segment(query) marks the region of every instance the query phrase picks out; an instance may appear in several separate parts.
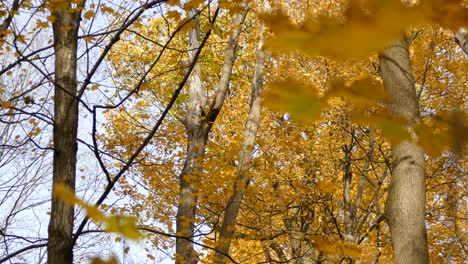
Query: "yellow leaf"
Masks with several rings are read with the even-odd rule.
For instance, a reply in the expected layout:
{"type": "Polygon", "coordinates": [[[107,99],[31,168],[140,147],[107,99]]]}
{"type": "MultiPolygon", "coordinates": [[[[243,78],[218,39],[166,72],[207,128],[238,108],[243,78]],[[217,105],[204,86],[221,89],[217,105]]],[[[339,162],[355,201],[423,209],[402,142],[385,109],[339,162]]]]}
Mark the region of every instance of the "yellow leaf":
{"type": "Polygon", "coordinates": [[[336,189],[336,185],[332,182],[328,182],[322,181],[320,182],[318,182],[315,186],[315,190],[317,190],[317,191],[325,194],[329,194],[334,193],[336,189]]]}
{"type": "Polygon", "coordinates": [[[53,15],[49,15],[47,18],[48,21],[52,23],[54,23],[56,21],[56,17],[53,15]]]}
{"type": "Polygon", "coordinates": [[[346,23],[340,23],[334,18],[328,18],[324,17],[317,19],[308,19],[300,26],[295,25],[285,20],[285,16],[280,14],[275,14],[268,16],[265,20],[270,27],[274,34],[266,42],[266,46],[271,49],[282,51],[287,51],[298,50],[313,56],[320,55],[324,55],[343,58],[367,56],[371,53],[383,50],[389,42],[402,34],[407,27],[426,23],[427,19],[423,16],[423,12],[419,9],[403,8],[400,1],[394,0],[388,1],[379,1],[372,10],[362,8],[357,2],[352,0],[346,13],[346,23]]]}
{"type": "Polygon", "coordinates": [[[26,40],[24,36],[23,35],[19,35],[16,37],[16,41],[17,41],[24,44],[26,43],[26,40]]]}
{"type": "Polygon", "coordinates": [[[95,222],[104,224],[106,227],[106,231],[119,233],[126,237],[130,239],[137,239],[141,238],[141,235],[136,227],[136,218],[128,216],[114,216],[106,217],[96,206],[90,205],[80,199],[76,198],[75,194],[64,184],[55,184],[54,186],[53,195],[57,197],[61,200],[67,203],[72,205],[77,204],[85,209],[87,216],[95,222]]]}
{"type": "Polygon", "coordinates": [[[120,216],[116,215],[118,216],[113,216],[106,219],[107,230],[111,232],[117,232],[130,239],[137,239],[141,238],[141,235],[136,227],[136,219],[135,217],[125,216],[120,216]]]}
{"type": "Polygon", "coordinates": [[[40,28],[47,28],[49,24],[47,22],[41,21],[37,21],[36,26],[40,28]]]}
{"type": "Polygon", "coordinates": [[[14,106],[13,102],[9,101],[0,101],[0,107],[6,109],[10,108],[14,106]]]}
{"type": "Polygon", "coordinates": [[[373,105],[379,101],[386,99],[386,94],[383,87],[382,83],[370,78],[368,78],[355,81],[350,85],[348,87],[343,81],[339,80],[335,81],[331,84],[331,88],[327,91],[326,96],[343,96],[347,101],[351,102],[354,106],[359,107],[365,107],[373,105]]]}
{"type": "Polygon", "coordinates": [[[5,35],[3,36],[11,34],[14,32],[11,30],[2,30],[1,32],[0,30],[0,35],[5,35]]]}
{"type": "Polygon", "coordinates": [[[97,84],[93,84],[90,88],[92,91],[93,89],[93,91],[98,89],[100,85],[101,84],[95,83],[97,84]]]}
{"type": "Polygon", "coordinates": [[[104,13],[110,13],[110,14],[114,13],[114,10],[111,8],[104,5],[101,7],[101,11],[104,13]]]}
{"type": "Polygon", "coordinates": [[[434,132],[434,127],[428,126],[424,124],[419,124],[416,128],[416,132],[418,135],[418,144],[424,149],[426,153],[433,157],[437,157],[442,154],[443,150],[449,147],[450,143],[449,132],[446,128],[444,131],[436,131],[439,133],[434,132]]]}
{"type": "Polygon", "coordinates": [[[265,104],[276,111],[282,111],[290,113],[292,116],[297,118],[302,121],[313,121],[320,118],[322,102],[315,90],[315,88],[309,86],[305,86],[292,79],[289,79],[284,81],[271,83],[265,95],[265,104]]]}
{"type": "Polygon", "coordinates": [[[460,0],[429,0],[427,1],[422,1],[421,8],[426,16],[434,23],[438,24],[442,26],[455,31],[462,27],[467,27],[468,25],[467,19],[468,15],[468,9],[466,6],[466,1],[460,0]]]}
{"type": "Polygon", "coordinates": [[[203,0],[191,0],[187,2],[186,2],[184,6],[184,10],[188,10],[187,11],[192,9],[197,8],[205,1],[203,0]]]}
{"type": "Polygon", "coordinates": [[[230,13],[233,14],[239,13],[245,10],[245,8],[239,0],[220,0],[219,3],[219,7],[225,9],[229,10],[230,13]]]}
{"type": "Polygon", "coordinates": [[[85,42],[89,43],[93,41],[94,38],[91,36],[87,36],[83,38],[85,41],[85,42]]]}
{"type": "Polygon", "coordinates": [[[166,14],[168,18],[169,19],[180,20],[181,16],[182,15],[178,12],[173,10],[169,11],[166,14]]]}
{"type": "Polygon", "coordinates": [[[85,19],[91,19],[95,14],[93,10],[89,10],[85,12],[84,15],[85,19]]]}
{"type": "Polygon", "coordinates": [[[324,252],[326,254],[335,254],[339,252],[336,243],[332,243],[329,239],[323,236],[316,236],[314,240],[314,244],[317,250],[320,251],[324,252]]]}
{"type": "Polygon", "coordinates": [[[114,257],[111,257],[110,259],[106,261],[99,258],[94,258],[91,260],[91,264],[118,264],[118,260],[114,257]]]}
{"type": "Polygon", "coordinates": [[[400,117],[396,117],[392,115],[385,109],[379,109],[379,111],[364,111],[357,109],[350,113],[351,119],[355,122],[363,126],[368,126],[375,127],[381,129],[384,136],[390,140],[392,144],[397,144],[404,140],[410,139],[410,134],[407,127],[407,123],[404,119],[400,117]]]}
{"type": "Polygon", "coordinates": [[[468,139],[466,131],[468,131],[467,118],[465,113],[457,111],[453,113],[441,113],[429,121],[424,119],[416,128],[416,132],[418,136],[419,143],[430,156],[437,157],[442,154],[442,152],[450,147],[457,152],[462,153],[468,139]]]}
{"type": "Polygon", "coordinates": [[[167,0],[166,3],[167,5],[171,6],[175,6],[180,7],[181,5],[179,0],[167,0]]]}
{"type": "Polygon", "coordinates": [[[362,249],[357,244],[353,243],[345,243],[342,248],[343,255],[348,256],[355,258],[360,257],[358,256],[362,253],[362,249]]]}

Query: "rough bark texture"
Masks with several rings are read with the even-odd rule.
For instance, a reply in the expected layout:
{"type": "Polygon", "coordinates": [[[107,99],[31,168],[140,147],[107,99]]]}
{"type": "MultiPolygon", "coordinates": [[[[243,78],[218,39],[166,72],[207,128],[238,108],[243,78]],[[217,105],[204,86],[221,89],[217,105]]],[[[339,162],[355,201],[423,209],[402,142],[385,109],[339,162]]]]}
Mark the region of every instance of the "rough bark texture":
{"type": "MultiPolygon", "coordinates": [[[[78,11],[74,13],[63,11],[57,11],[52,14],[57,18],[53,24],[54,40],[55,62],[54,127],[53,134],[54,148],[53,171],[53,184],[61,183],[75,191],[75,178],[77,145],[78,107],[78,101],[75,96],[77,92],[76,70],[77,68],[77,48],[78,30],[80,15],[78,11]],[[64,30],[65,27],[70,30],[64,30]]],[[[49,237],[48,244],[48,264],[64,264],[73,262],[73,237],[74,207],[52,196],[52,202],[50,222],[48,228],[49,237]]]]}
{"type": "MultiPolygon", "coordinates": [[[[197,61],[190,76],[189,83],[189,100],[188,111],[185,122],[188,139],[187,150],[187,155],[183,169],[180,175],[180,197],[176,222],[177,234],[179,236],[176,240],[176,263],[197,263],[197,258],[190,239],[193,239],[195,222],[196,206],[197,200],[195,184],[195,178],[200,176],[202,172],[202,164],[208,135],[205,131],[202,119],[202,112],[206,99],[203,93],[201,81],[201,67],[197,61]]],[[[194,17],[194,27],[190,34],[189,41],[190,51],[189,55],[192,61],[195,51],[199,47],[200,27],[198,15],[194,17]]],[[[189,12],[189,16],[194,16],[197,10],[189,12]]]]}
{"type": "Polygon", "coordinates": [[[217,246],[216,258],[219,263],[226,263],[225,256],[229,254],[229,250],[235,230],[235,224],[237,217],[245,191],[249,183],[251,178],[249,174],[250,166],[253,157],[252,153],[258,129],[260,124],[261,112],[261,91],[263,83],[263,74],[265,58],[265,54],[263,50],[263,40],[260,38],[256,53],[256,57],[254,75],[251,92],[251,100],[249,113],[244,132],[244,139],[237,169],[237,179],[234,185],[234,192],[229,199],[226,206],[222,225],[219,237],[219,242],[217,246]]]}
{"type": "Polygon", "coordinates": [[[343,173],[344,173],[343,178],[343,194],[344,216],[345,227],[344,234],[344,240],[350,240],[353,236],[354,230],[353,223],[355,218],[355,214],[352,208],[351,201],[351,184],[353,176],[352,165],[352,149],[354,146],[354,130],[351,129],[352,136],[351,137],[351,141],[349,145],[345,144],[342,148],[344,153],[344,160],[342,161],[343,173]]]}
{"type": "MultiPolygon", "coordinates": [[[[387,217],[387,222],[390,228],[392,244],[394,253],[394,262],[398,264],[406,264],[429,263],[425,222],[425,182],[424,153],[422,148],[417,143],[417,136],[413,133],[413,138],[392,147],[392,178],[388,194],[386,207],[387,217]]],[[[420,114],[408,49],[408,43],[403,37],[390,44],[380,56],[381,68],[381,74],[385,88],[390,98],[389,106],[390,110],[394,115],[404,117],[408,122],[408,127],[411,133],[413,125],[419,121],[420,114]]]]}
{"type": "Polygon", "coordinates": [[[465,54],[467,57],[468,55],[468,29],[462,27],[456,32],[455,36],[455,40],[458,44],[465,54]]]}
{"type": "MultiPolygon", "coordinates": [[[[225,52],[225,57],[219,82],[215,93],[215,97],[207,114],[206,115],[205,109],[208,104],[205,96],[205,92],[202,87],[201,67],[197,62],[191,74],[189,82],[189,104],[185,124],[188,137],[187,155],[183,169],[179,177],[180,187],[179,200],[176,223],[177,236],[176,241],[176,263],[186,263],[190,264],[198,262],[198,257],[193,247],[192,240],[195,234],[195,222],[197,202],[197,190],[202,186],[198,186],[199,178],[202,174],[204,156],[210,130],[216,119],[220,111],[224,101],[225,95],[228,89],[233,66],[236,58],[237,43],[247,11],[235,16],[233,23],[235,28],[228,42],[225,52]]],[[[200,25],[197,10],[189,11],[189,16],[194,18],[195,25],[190,35],[189,44],[191,51],[190,56],[193,60],[194,51],[199,47],[200,25]]]]}

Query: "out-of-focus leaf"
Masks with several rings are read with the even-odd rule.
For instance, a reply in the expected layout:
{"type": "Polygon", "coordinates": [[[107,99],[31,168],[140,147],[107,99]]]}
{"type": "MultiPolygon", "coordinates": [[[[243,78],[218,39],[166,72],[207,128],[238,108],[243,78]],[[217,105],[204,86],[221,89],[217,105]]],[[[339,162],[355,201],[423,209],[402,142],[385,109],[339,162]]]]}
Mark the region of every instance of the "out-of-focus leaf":
{"type": "Polygon", "coordinates": [[[466,8],[466,1],[462,0],[429,0],[427,1],[422,1],[422,5],[421,8],[428,19],[435,23],[452,30],[456,30],[461,27],[468,27],[468,8],[466,8]]]}
{"type": "Polygon", "coordinates": [[[184,6],[184,10],[191,10],[195,8],[197,8],[205,1],[203,0],[189,0],[191,1],[187,1],[184,6]]]}
{"type": "Polygon", "coordinates": [[[83,14],[85,15],[83,15],[85,19],[92,19],[90,18],[94,17],[95,14],[93,10],[88,10],[88,11],[83,14]]]}
{"type": "Polygon", "coordinates": [[[301,25],[292,24],[285,15],[280,12],[262,16],[264,20],[274,34],[265,42],[268,48],[279,51],[289,51],[298,50],[312,56],[321,55],[343,58],[366,56],[374,52],[382,51],[389,42],[399,36],[409,27],[435,23],[451,28],[455,28],[467,25],[468,9],[463,6],[462,1],[454,0],[439,0],[425,1],[424,5],[403,6],[400,0],[370,1],[350,1],[345,14],[345,23],[340,23],[336,19],[328,18],[308,19],[301,25]]]}
{"type": "Polygon", "coordinates": [[[396,117],[392,115],[386,110],[381,109],[378,111],[374,111],[370,112],[357,110],[350,113],[351,119],[361,125],[366,126],[370,126],[375,127],[382,130],[382,134],[389,139],[392,144],[397,144],[405,140],[410,139],[410,134],[407,127],[407,123],[404,119],[400,117],[396,117]]]}
{"type": "Polygon", "coordinates": [[[453,139],[454,150],[460,153],[464,150],[465,147],[468,142],[468,117],[466,113],[465,112],[457,111],[458,112],[453,112],[450,117],[450,122],[449,122],[451,129],[450,131],[453,139]]]}
{"type": "Polygon", "coordinates": [[[383,87],[382,83],[370,78],[355,81],[350,85],[346,85],[343,81],[339,80],[332,83],[330,88],[326,94],[326,96],[340,96],[344,97],[347,101],[351,102],[356,107],[366,107],[374,104],[378,102],[386,99],[386,94],[383,87]]]}
{"type": "Polygon", "coordinates": [[[425,152],[431,156],[436,157],[440,155],[444,149],[448,148],[450,139],[448,133],[447,129],[444,129],[444,131],[437,131],[440,132],[435,134],[434,127],[423,124],[421,124],[416,127],[416,132],[418,136],[418,143],[425,151],[425,152]]]}
{"type": "Polygon", "coordinates": [[[318,182],[315,186],[315,190],[316,190],[321,193],[328,194],[334,193],[336,189],[336,185],[332,182],[330,182],[320,181],[322,182],[318,182]]]}
{"type": "Polygon", "coordinates": [[[95,258],[91,259],[91,264],[118,264],[118,260],[114,257],[112,257],[108,260],[103,260],[99,258],[95,258]]]}
{"type": "Polygon", "coordinates": [[[315,248],[319,251],[321,251],[326,254],[335,254],[339,253],[339,248],[337,247],[339,244],[334,243],[324,236],[317,236],[314,238],[314,242],[315,248]]]}
{"type": "Polygon", "coordinates": [[[134,217],[128,216],[111,216],[113,217],[108,217],[105,222],[106,222],[108,231],[113,232],[119,233],[126,237],[126,238],[133,239],[138,239],[142,236],[141,235],[136,227],[136,220],[138,220],[134,217]]]}
{"type": "Polygon", "coordinates": [[[112,232],[116,232],[121,234],[127,238],[132,239],[137,239],[141,238],[141,235],[136,227],[136,218],[129,216],[112,216],[108,217],[103,214],[96,206],[90,205],[84,201],[76,197],[74,193],[66,186],[63,184],[56,184],[54,187],[54,195],[63,201],[67,203],[72,205],[76,204],[84,208],[88,217],[97,223],[105,224],[106,231],[112,232]]]}
{"type": "Polygon", "coordinates": [[[276,111],[282,111],[290,113],[294,117],[301,121],[314,121],[320,117],[322,101],[313,87],[303,85],[296,81],[291,79],[286,80],[270,84],[265,96],[265,104],[276,111]]]}
{"type": "Polygon", "coordinates": [[[429,121],[423,122],[416,127],[416,132],[418,136],[419,143],[429,155],[435,157],[440,156],[442,152],[450,147],[456,152],[461,153],[466,145],[468,137],[466,131],[468,131],[467,118],[465,113],[461,112],[455,112],[451,113],[441,113],[429,121]]]}
{"type": "Polygon", "coordinates": [[[353,243],[345,243],[342,247],[342,249],[343,255],[348,256],[355,258],[360,257],[358,256],[362,253],[362,249],[357,244],[353,243]]]}
{"type": "Polygon", "coordinates": [[[14,106],[13,102],[9,101],[0,101],[0,107],[4,109],[6,109],[14,107],[14,106]]]}

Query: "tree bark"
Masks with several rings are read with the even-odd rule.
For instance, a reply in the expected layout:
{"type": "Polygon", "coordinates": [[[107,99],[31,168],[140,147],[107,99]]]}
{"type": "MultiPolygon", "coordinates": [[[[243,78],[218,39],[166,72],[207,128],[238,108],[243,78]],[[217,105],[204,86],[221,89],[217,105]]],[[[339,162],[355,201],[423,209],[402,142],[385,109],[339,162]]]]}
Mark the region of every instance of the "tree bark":
{"type": "MultiPolygon", "coordinates": [[[[77,66],[77,51],[78,31],[80,16],[80,12],[73,12],[57,10],[51,13],[56,19],[53,25],[55,60],[54,129],[53,130],[54,151],[53,164],[53,192],[56,184],[60,183],[65,185],[74,191],[75,184],[77,142],[78,113],[77,86],[76,76],[77,66]]],[[[64,264],[73,262],[73,238],[74,206],[66,203],[52,196],[52,201],[50,222],[48,228],[49,237],[48,244],[48,264],[64,264]]]]}
{"type": "MultiPolygon", "coordinates": [[[[200,65],[197,61],[189,78],[189,100],[188,111],[185,122],[188,140],[187,149],[187,156],[180,176],[180,197],[176,222],[177,233],[176,246],[176,263],[197,263],[197,258],[190,239],[193,239],[194,231],[197,199],[194,179],[202,174],[202,164],[205,152],[207,137],[202,119],[202,112],[206,99],[203,92],[201,77],[201,69],[200,65]]],[[[197,10],[193,10],[188,13],[189,16],[193,16],[194,26],[189,37],[189,56],[192,61],[196,50],[199,47],[200,27],[199,16],[196,14],[197,10]]]]}
{"type": "Polygon", "coordinates": [[[429,263],[429,258],[427,244],[427,236],[425,222],[425,196],[426,192],[425,179],[424,151],[417,143],[417,137],[413,130],[414,125],[418,122],[420,117],[418,101],[415,88],[407,41],[402,37],[390,44],[380,56],[381,74],[385,88],[390,98],[389,108],[393,115],[406,118],[412,138],[392,147],[392,176],[386,204],[387,222],[390,228],[395,264],[406,264],[429,263]]]}
{"type": "Polygon", "coordinates": [[[261,35],[256,52],[256,57],[254,74],[251,92],[251,100],[249,113],[244,132],[244,138],[237,168],[237,178],[234,184],[234,192],[229,199],[226,206],[222,225],[219,237],[219,242],[217,246],[216,259],[219,263],[225,263],[226,259],[224,256],[228,255],[231,243],[235,230],[235,224],[242,200],[251,178],[249,174],[250,167],[253,156],[253,150],[255,141],[261,118],[261,92],[263,84],[263,74],[265,59],[265,54],[263,50],[263,40],[261,35]]]}
{"type": "Polygon", "coordinates": [[[455,40],[465,54],[465,56],[468,56],[468,31],[466,28],[462,27],[456,32],[454,39],[455,37],[455,40]]]}
{"type": "Polygon", "coordinates": [[[8,14],[6,18],[4,19],[0,25],[0,43],[2,42],[6,34],[5,35],[5,31],[9,28],[11,23],[13,19],[14,13],[17,12],[20,7],[20,3],[19,0],[14,0],[11,6],[11,8],[8,12],[8,14]]]}
{"type": "MultiPolygon", "coordinates": [[[[189,101],[188,112],[185,121],[185,125],[188,138],[187,151],[187,155],[183,169],[179,177],[179,201],[176,222],[176,229],[177,233],[176,244],[176,263],[186,263],[190,264],[198,262],[198,257],[193,247],[192,240],[195,234],[195,223],[197,202],[198,202],[197,194],[199,187],[199,179],[202,175],[204,154],[210,131],[221,109],[228,89],[233,66],[236,58],[237,44],[241,29],[247,13],[247,9],[235,17],[233,23],[235,28],[228,42],[225,52],[225,57],[220,78],[211,107],[206,114],[205,109],[208,104],[202,85],[201,67],[197,62],[191,74],[189,82],[189,101]]],[[[199,46],[200,27],[198,10],[189,11],[189,16],[194,18],[195,25],[190,35],[189,44],[191,50],[196,50],[199,46]]],[[[189,53],[191,59],[193,59],[194,51],[189,53]]]]}

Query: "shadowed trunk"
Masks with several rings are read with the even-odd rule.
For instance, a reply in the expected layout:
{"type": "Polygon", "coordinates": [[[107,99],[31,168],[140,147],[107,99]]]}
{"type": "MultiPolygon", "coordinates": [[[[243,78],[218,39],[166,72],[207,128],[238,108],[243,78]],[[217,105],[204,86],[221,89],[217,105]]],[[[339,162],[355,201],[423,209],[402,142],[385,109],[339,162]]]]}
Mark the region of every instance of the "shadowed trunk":
{"type": "MultiPolygon", "coordinates": [[[[57,18],[53,24],[54,42],[55,62],[54,126],[53,131],[54,150],[53,167],[53,184],[61,183],[65,185],[74,191],[75,187],[76,156],[77,148],[78,102],[76,98],[77,90],[76,72],[77,68],[77,43],[80,12],[55,11],[51,14],[57,18]]],[[[74,207],[52,196],[52,201],[50,222],[48,228],[49,237],[48,242],[48,264],[64,264],[73,262],[73,237],[74,207]]]]}
{"type": "Polygon", "coordinates": [[[381,74],[385,88],[390,98],[389,107],[390,111],[396,116],[404,117],[407,121],[412,138],[392,147],[392,177],[386,205],[387,221],[390,228],[395,264],[406,264],[429,263],[426,228],[425,223],[425,178],[424,151],[417,143],[417,137],[413,129],[414,125],[419,121],[420,116],[418,103],[407,42],[404,38],[400,38],[389,45],[379,57],[381,64],[381,74]]]}

